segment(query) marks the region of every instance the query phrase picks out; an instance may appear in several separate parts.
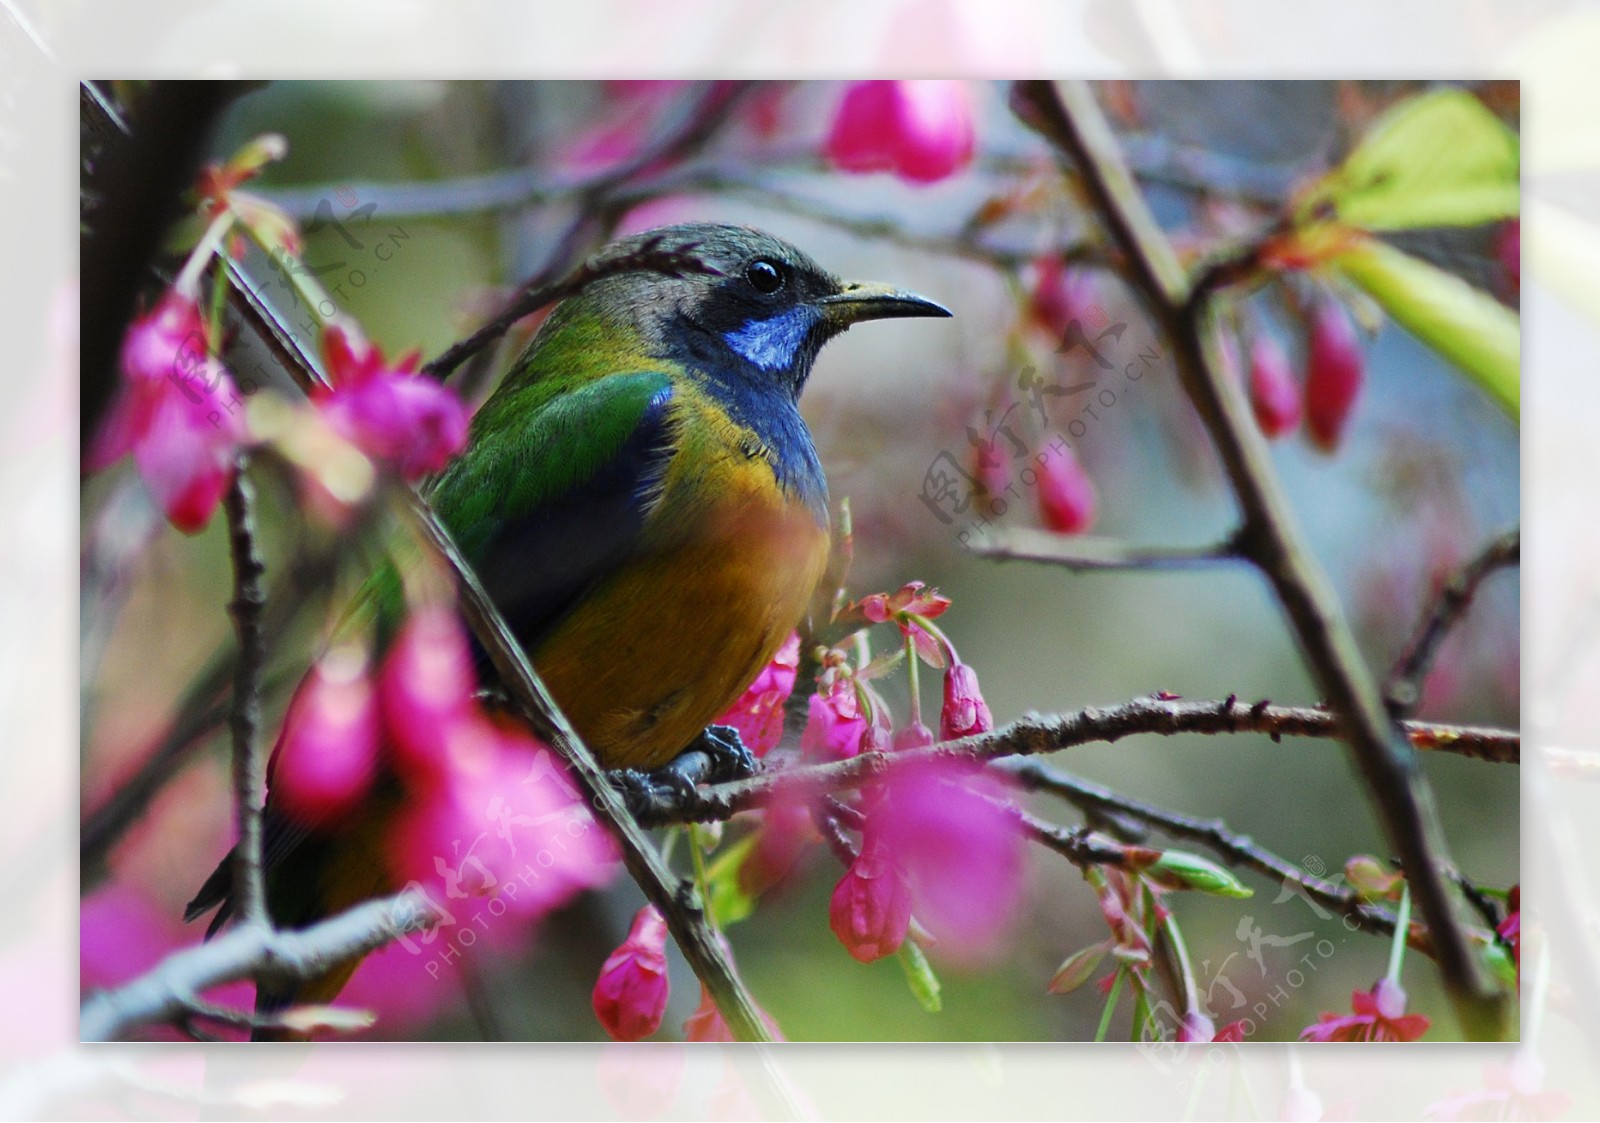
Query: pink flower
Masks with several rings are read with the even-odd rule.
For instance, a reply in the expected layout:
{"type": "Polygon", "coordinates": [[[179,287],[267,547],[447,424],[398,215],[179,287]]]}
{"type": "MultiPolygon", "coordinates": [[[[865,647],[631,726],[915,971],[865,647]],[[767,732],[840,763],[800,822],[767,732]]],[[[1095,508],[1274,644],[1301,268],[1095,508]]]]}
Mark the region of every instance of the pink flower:
{"type": "MultiPolygon", "coordinates": [[[[731,1042],[735,1039],[707,990],[702,983],[702,995],[700,1005],[686,1020],[684,1027],[684,1039],[691,1042],[731,1042]]],[[[781,1041],[785,1039],[773,1018],[764,1011],[758,1010],[758,1014],[774,1040],[781,1041]]]]}
{"type": "Polygon", "coordinates": [[[870,817],[863,834],[861,852],[835,887],[830,902],[830,928],[852,957],[864,964],[895,952],[905,939],[911,915],[910,895],[903,874],[880,839],[870,817]]]}
{"type": "Polygon", "coordinates": [[[1211,1040],[1215,1043],[1239,1043],[1245,1039],[1247,1023],[1243,1018],[1229,1023],[1217,1029],[1211,1040]]]}
{"type": "Polygon", "coordinates": [[[998,437],[981,438],[973,443],[973,474],[983,494],[987,507],[997,514],[1005,513],[1005,501],[1003,497],[1011,487],[1011,474],[1008,460],[1001,450],[998,437]]]}
{"type": "Polygon", "coordinates": [[[318,662],[303,679],[289,707],[279,745],[273,755],[268,774],[276,806],[308,826],[329,820],[351,807],[368,790],[378,766],[380,723],[375,692],[367,675],[364,655],[342,650],[318,662]]]}
{"type": "Polygon", "coordinates": [[[948,741],[989,731],[994,728],[992,715],[980,691],[976,672],[967,664],[954,662],[947,671],[944,680],[944,699],[941,714],[940,739],[948,741]]]}
{"type": "Polygon", "coordinates": [[[154,311],[133,323],[121,351],[122,390],[86,459],[90,471],[102,468],[130,453],[148,490],[174,526],[186,533],[196,533],[208,523],[233,479],[239,447],[245,440],[239,397],[225,367],[207,355],[199,309],[193,300],[170,290],[154,311]]]}
{"type": "Polygon", "coordinates": [[[665,951],[667,928],[664,918],[654,905],[648,905],[636,914],[626,939],[603,964],[591,997],[598,1020],[611,1037],[620,1041],[639,1041],[658,1030],[667,1005],[669,988],[665,951]]]}
{"type": "Polygon", "coordinates": [[[854,682],[846,677],[838,677],[826,690],[812,695],[808,701],[808,720],[800,741],[801,750],[816,761],[838,760],[856,756],[860,750],[862,738],[870,723],[862,713],[854,682]]]}
{"type": "Polygon", "coordinates": [[[380,675],[383,716],[390,734],[397,764],[414,781],[437,774],[446,766],[447,749],[455,729],[474,712],[475,677],[472,654],[466,632],[453,609],[436,605],[419,609],[408,617],[386,656],[380,675]]]}
{"type": "Polygon", "coordinates": [[[1250,351],[1250,398],[1258,426],[1269,439],[1280,437],[1292,432],[1300,423],[1302,410],[1299,388],[1292,375],[1287,356],[1274,338],[1263,334],[1253,340],[1250,351]]]}
{"type": "Polygon", "coordinates": [[[1064,445],[1053,444],[1036,458],[1040,461],[1037,494],[1042,521],[1049,530],[1064,534],[1081,533],[1089,529],[1095,519],[1097,502],[1094,484],[1070,448],[1064,445]]]}
{"type": "Polygon", "coordinates": [[[974,961],[987,958],[1017,915],[1023,888],[1023,837],[1007,803],[1007,791],[994,775],[942,762],[929,762],[891,772],[885,782],[885,796],[870,814],[871,833],[904,875],[912,913],[935,939],[937,950],[957,960],[974,961]]]}
{"type": "Polygon", "coordinates": [[[415,372],[420,356],[414,351],[392,366],[386,365],[379,349],[333,323],[324,331],[323,342],[331,387],[317,387],[311,398],[336,431],[373,458],[393,464],[407,480],[414,480],[443,468],[466,444],[468,428],[467,412],[453,391],[415,372]]]}
{"type": "Polygon", "coordinates": [[[857,173],[889,171],[911,182],[927,183],[943,179],[969,164],[974,148],[971,97],[964,81],[866,81],[852,84],[841,102],[825,147],[829,158],[840,170],[857,173]]]}
{"type": "Polygon", "coordinates": [[[1352,993],[1352,1014],[1342,1016],[1326,1012],[1319,1015],[1318,1022],[1302,1031],[1300,1040],[1357,1042],[1378,1041],[1413,1041],[1419,1039],[1431,1025],[1427,1016],[1405,1013],[1407,995],[1398,984],[1386,977],[1379,980],[1370,992],[1356,991],[1352,993]]]}
{"type": "Polygon", "coordinates": [[[892,747],[895,751],[925,747],[935,743],[935,738],[931,730],[919,720],[904,726],[895,732],[892,743],[892,747]]]}
{"type": "Polygon", "coordinates": [[[763,756],[781,742],[784,727],[785,705],[793,690],[799,659],[799,634],[794,632],[762,670],[741,695],[714,723],[737,728],[745,746],[758,757],[763,756]]]}
{"type": "Polygon", "coordinates": [[[1097,308],[1095,282],[1086,270],[1067,267],[1058,255],[1046,255],[1035,262],[1036,280],[1030,296],[1029,311],[1042,327],[1056,339],[1064,339],[1073,322],[1077,321],[1087,330],[1091,320],[1090,308],[1097,308]]]}
{"type": "Polygon", "coordinates": [[[1313,313],[1308,342],[1308,358],[1305,391],[1307,428],[1313,443],[1325,452],[1332,452],[1339,444],[1364,381],[1364,359],[1354,324],[1343,306],[1331,299],[1323,299],[1313,313]]]}
{"type": "Polygon", "coordinates": [[[764,810],[762,826],[754,845],[738,872],[738,886],[745,894],[756,895],[787,879],[795,871],[810,846],[819,839],[805,803],[783,801],[768,805],[764,810]]]}
{"type": "Polygon", "coordinates": [[[547,748],[525,734],[494,725],[477,715],[456,728],[447,771],[434,783],[412,794],[392,826],[386,849],[394,877],[404,885],[416,881],[436,903],[454,914],[460,901],[470,922],[474,899],[499,898],[512,914],[533,919],[563,904],[581,890],[605,883],[615,870],[616,851],[610,836],[594,822],[583,799],[547,748]]]}

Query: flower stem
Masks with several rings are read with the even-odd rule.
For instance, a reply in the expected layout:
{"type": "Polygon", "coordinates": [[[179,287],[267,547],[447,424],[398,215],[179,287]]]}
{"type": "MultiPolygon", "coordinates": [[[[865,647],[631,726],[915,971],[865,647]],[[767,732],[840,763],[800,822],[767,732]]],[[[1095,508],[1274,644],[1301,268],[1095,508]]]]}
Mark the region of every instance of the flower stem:
{"type": "Polygon", "coordinates": [[[1394,937],[1391,947],[1387,973],[1387,978],[1395,984],[1399,985],[1404,956],[1409,936],[1411,904],[1409,892],[1409,883],[1402,886],[1402,894],[1397,914],[1394,937]]]}
{"type": "Polygon", "coordinates": [[[1094,1040],[1099,1043],[1105,1041],[1127,971],[1119,967],[1114,975],[1113,980],[1094,1040]]]}
{"type": "Polygon", "coordinates": [[[231,210],[224,210],[215,217],[202,235],[174,281],[173,288],[179,294],[198,303],[200,277],[221,244],[223,239],[236,217],[231,210]]]}
{"type": "Polygon", "coordinates": [[[908,685],[910,717],[913,726],[921,724],[922,714],[920,701],[919,660],[912,637],[909,632],[904,638],[907,660],[908,685]]]}

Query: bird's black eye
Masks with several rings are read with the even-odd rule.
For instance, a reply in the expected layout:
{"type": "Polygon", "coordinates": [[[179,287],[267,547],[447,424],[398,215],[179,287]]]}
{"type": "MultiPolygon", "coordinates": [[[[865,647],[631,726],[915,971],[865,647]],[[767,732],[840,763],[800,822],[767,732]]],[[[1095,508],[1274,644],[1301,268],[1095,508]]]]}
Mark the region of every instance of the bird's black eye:
{"type": "Polygon", "coordinates": [[[758,259],[747,267],[745,278],[752,288],[762,295],[769,295],[776,292],[784,286],[786,279],[786,272],[782,266],[767,259],[758,259]]]}

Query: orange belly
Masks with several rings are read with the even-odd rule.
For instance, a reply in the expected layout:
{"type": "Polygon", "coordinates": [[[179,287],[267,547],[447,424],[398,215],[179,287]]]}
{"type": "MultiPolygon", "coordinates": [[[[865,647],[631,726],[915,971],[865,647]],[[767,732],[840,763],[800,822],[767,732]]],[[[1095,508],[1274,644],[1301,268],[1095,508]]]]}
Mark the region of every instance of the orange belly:
{"type": "Polygon", "coordinates": [[[662,498],[637,555],[584,597],[579,607],[533,652],[533,662],[566,715],[606,767],[656,768],[672,759],[739,695],[802,619],[827,560],[829,535],[803,506],[780,492],[765,461],[723,454],[667,478],[662,498]]]}

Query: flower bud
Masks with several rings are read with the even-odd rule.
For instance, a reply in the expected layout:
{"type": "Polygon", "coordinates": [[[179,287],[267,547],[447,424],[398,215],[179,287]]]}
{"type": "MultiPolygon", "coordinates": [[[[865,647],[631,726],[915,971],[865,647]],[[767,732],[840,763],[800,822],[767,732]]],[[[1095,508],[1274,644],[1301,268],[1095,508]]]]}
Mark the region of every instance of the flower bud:
{"type": "Polygon", "coordinates": [[[368,789],[377,770],[380,724],[375,693],[367,674],[366,654],[350,647],[335,649],[310,669],[289,706],[280,743],[272,760],[270,781],[275,805],[302,824],[314,826],[340,814],[355,804],[368,789]]]}
{"type": "Polygon", "coordinates": [[[1287,356],[1274,338],[1269,335],[1260,335],[1252,342],[1250,352],[1250,399],[1256,419],[1263,433],[1270,439],[1281,437],[1293,431],[1300,423],[1302,408],[1299,388],[1292,375],[1287,356]]]}
{"type": "Polygon", "coordinates": [[[1094,484],[1070,448],[1063,444],[1053,444],[1041,454],[1037,493],[1042,521],[1049,530],[1064,534],[1076,534],[1088,530],[1095,519],[1097,502],[1094,484]]]}
{"type": "Polygon", "coordinates": [[[1331,299],[1324,299],[1314,311],[1309,331],[1305,402],[1307,428],[1313,443],[1324,452],[1333,452],[1340,442],[1364,380],[1364,358],[1353,322],[1344,307],[1331,299]]]}
{"type": "Polygon", "coordinates": [[[860,853],[835,888],[830,901],[830,928],[852,957],[864,964],[894,953],[905,939],[910,919],[910,896],[903,875],[872,830],[869,821],[860,853]]]}
{"type": "Polygon", "coordinates": [[[954,662],[947,671],[944,680],[944,699],[941,714],[941,740],[952,740],[994,729],[992,715],[981,693],[976,672],[967,664],[954,662]]]}
{"type": "Polygon", "coordinates": [[[637,1041],[649,1036],[658,1029],[666,1008],[670,991],[665,952],[667,929],[664,918],[654,905],[648,905],[636,914],[626,940],[610,955],[602,966],[592,995],[593,1007],[600,1022],[614,1040],[637,1041]]]}

